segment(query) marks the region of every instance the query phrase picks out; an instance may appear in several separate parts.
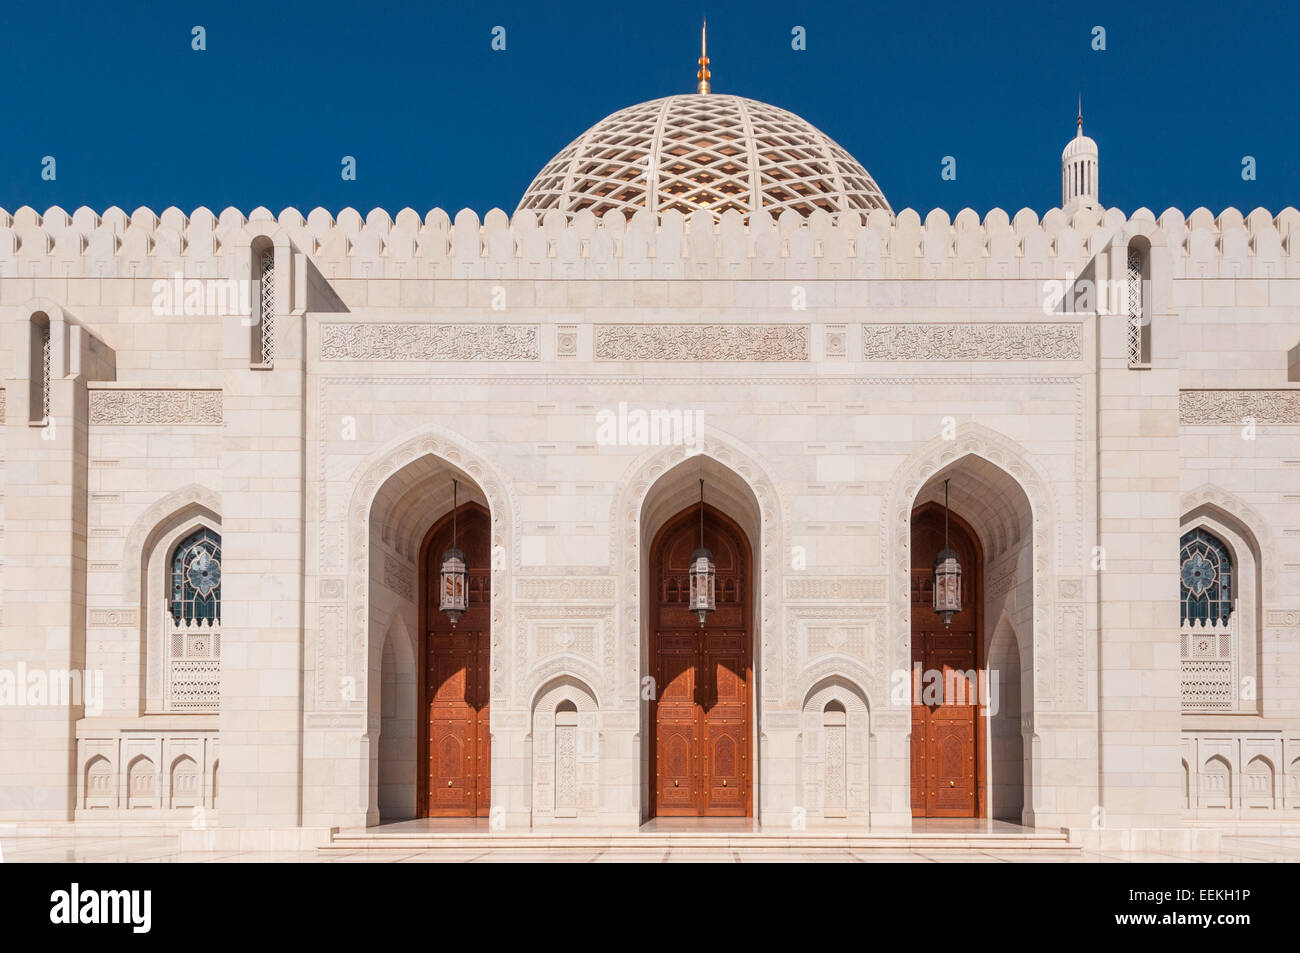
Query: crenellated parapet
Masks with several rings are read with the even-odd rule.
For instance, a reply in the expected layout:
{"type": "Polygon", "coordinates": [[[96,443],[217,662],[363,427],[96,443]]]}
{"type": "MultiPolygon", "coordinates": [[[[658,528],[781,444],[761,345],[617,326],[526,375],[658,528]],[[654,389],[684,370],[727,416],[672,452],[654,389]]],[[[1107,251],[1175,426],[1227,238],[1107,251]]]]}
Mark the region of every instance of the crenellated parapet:
{"type": "Polygon", "coordinates": [[[305,216],[291,207],[276,215],[261,206],[247,215],[231,207],[222,212],[138,209],[129,215],[115,206],[100,214],[83,206],[70,215],[56,205],[42,214],[29,207],[0,212],[0,277],[169,278],[180,272],[189,277],[226,277],[230,272],[224,258],[257,236],[283,233],[328,278],[613,279],[617,278],[794,279],[841,278],[1046,278],[1077,274],[1114,239],[1142,233],[1167,256],[1173,278],[1300,278],[1300,212],[1291,206],[1274,215],[1261,207],[1244,216],[1232,207],[1216,216],[1203,207],[1186,216],[1172,207],[1157,218],[1145,207],[1126,217],[1119,209],[1050,210],[1041,217],[1025,208],[1013,216],[995,208],[982,219],[969,208],[952,217],[938,209],[922,217],[914,210],[833,216],[819,209],[807,218],[788,210],[775,219],[761,211],[747,220],[733,210],[716,219],[708,212],[623,215],[614,211],[598,219],[587,210],[576,214],[490,211],[482,218],[466,209],[452,219],[440,208],[421,216],[409,207],[392,216],[378,208],[364,216],[349,207],[335,216],[318,207],[305,216]]]}

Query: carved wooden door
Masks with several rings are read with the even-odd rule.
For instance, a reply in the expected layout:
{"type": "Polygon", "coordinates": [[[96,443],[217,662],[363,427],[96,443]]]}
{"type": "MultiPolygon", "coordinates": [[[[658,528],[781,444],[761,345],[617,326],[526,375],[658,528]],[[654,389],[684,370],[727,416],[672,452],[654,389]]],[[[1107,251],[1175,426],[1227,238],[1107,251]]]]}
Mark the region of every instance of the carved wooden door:
{"type": "Polygon", "coordinates": [[[912,523],[912,691],[911,800],[913,816],[940,817],[983,817],[983,791],[980,781],[981,748],[979,730],[982,721],[979,700],[981,654],[977,643],[980,624],[981,554],[973,535],[953,518],[949,523],[949,543],[958,553],[963,569],[963,607],[947,628],[932,608],[932,575],[934,561],[943,544],[943,508],[928,506],[917,509],[912,523]]]}
{"type": "Polygon", "coordinates": [[[439,568],[442,555],[451,545],[451,524],[444,519],[431,532],[425,546],[423,591],[426,640],[426,668],[424,681],[426,761],[424,806],[427,817],[486,817],[490,808],[490,539],[487,513],[472,504],[462,504],[457,521],[457,546],[465,553],[469,569],[469,607],[454,627],[439,607],[439,568]]]}
{"type": "Polygon", "coordinates": [[[715,557],[717,607],[703,626],[687,608],[689,558],[699,544],[699,512],[693,506],[667,523],[652,548],[654,618],[650,664],[656,691],[651,703],[651,780],[653,787],[653,813],[657,816],[747,816],[751,813],[750,754],[749,549],[742,532],[730,520],[710,507],[706,508],[705,543],[715,557]]]}

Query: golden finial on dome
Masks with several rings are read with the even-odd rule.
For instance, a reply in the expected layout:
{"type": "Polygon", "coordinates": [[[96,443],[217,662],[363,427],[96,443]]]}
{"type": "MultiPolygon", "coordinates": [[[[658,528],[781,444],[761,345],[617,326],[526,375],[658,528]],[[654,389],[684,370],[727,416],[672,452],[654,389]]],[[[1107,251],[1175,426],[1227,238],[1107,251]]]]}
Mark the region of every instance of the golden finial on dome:
{"type": "Polygon", "coordinates": [[[708,94],[710,90],[710,72],[708,68],[709,61],[706,50],[706,42],[707,20],[705,19],[702,26],[701,41],[701,55],[698,62],[700,67],[697,73],[699,94],[708,94]]]}

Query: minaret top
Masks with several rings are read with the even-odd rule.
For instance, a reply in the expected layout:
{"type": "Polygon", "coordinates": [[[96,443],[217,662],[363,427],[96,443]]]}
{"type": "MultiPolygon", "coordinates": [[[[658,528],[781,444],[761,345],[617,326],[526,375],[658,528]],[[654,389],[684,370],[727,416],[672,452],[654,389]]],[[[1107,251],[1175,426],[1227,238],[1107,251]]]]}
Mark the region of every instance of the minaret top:
{"type": "Polygon", "coordinates": [[[701,55],[699,59],[699,69],[697,73],[699,94],[710,94],[710,72],[708,68],[709,60],[707,56],[706,34],[707,28],[707,19],[702,23],[701,40],[701,55]]]}
{"type": "Polygon", "coordinates": [[[1081,99],[1080,95],[1076,120],[1076,135],[1067,144],[1062,153],[1062,208],[1072,210],[1084,206],[1100,207],[1098,187],[1099,154],[1096,142],[1083,133],[1081,99]]]}

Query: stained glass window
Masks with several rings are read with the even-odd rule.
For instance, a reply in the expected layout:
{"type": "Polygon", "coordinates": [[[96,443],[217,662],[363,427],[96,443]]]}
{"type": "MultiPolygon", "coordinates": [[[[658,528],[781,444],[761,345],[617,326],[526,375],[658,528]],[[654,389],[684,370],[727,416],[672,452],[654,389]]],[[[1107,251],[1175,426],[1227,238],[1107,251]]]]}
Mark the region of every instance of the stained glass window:
{"type": "Polygon", "coordinates": [[[211,529],[203,528],[192,534],[180,543],[173,552],[171,567],[171,611],[175,622],[207,621],[220,622],[221,538],[211,529]]]}
{"type": "Polygon", "coordinates": [[[1181,623],[1185,625],[1189,622],[1204,624],[1226,622],[1232,613],[1232,560],[1226,547],[1219,539],[1202,529],[1193,529],[1181,538],[1180,567],[1181,623]]]}

